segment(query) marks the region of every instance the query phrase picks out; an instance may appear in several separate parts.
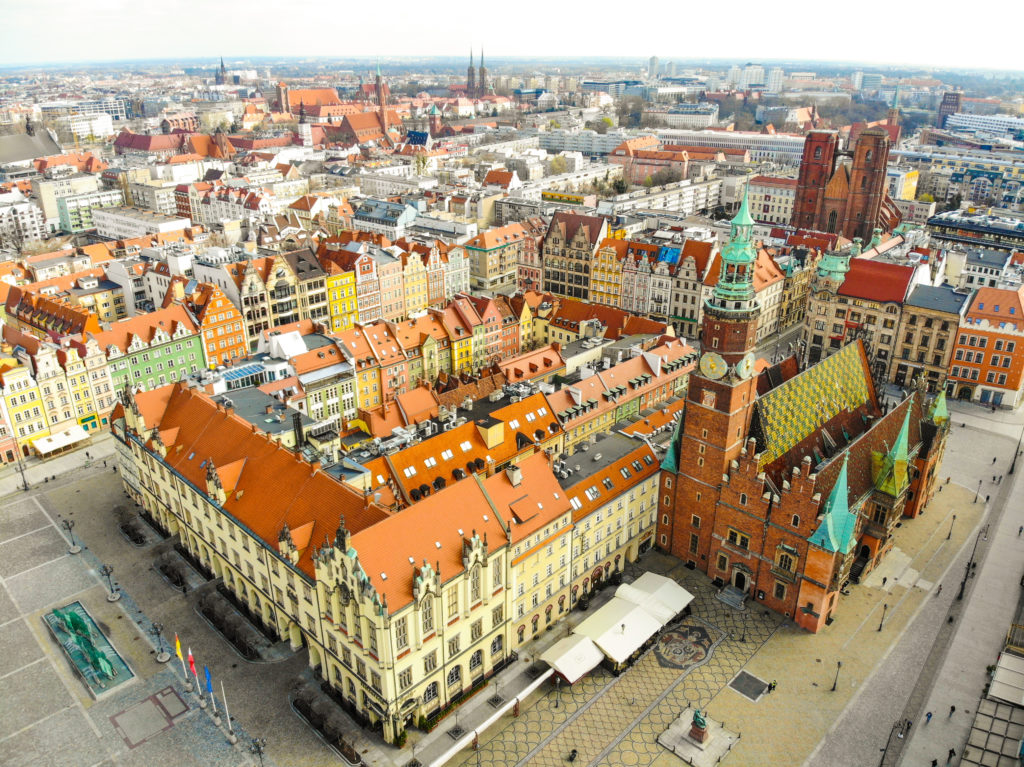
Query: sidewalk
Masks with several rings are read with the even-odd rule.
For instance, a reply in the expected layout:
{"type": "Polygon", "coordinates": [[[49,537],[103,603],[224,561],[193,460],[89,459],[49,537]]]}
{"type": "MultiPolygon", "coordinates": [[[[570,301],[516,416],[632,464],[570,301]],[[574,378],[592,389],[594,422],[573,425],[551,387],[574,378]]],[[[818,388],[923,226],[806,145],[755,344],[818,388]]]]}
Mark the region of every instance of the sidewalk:
{"type": "Polygon", "coordinates": [[[105,460],[112,469],[116,464],[115,454],[116,444],[110,432],[105,430],[91,432],[90,440],[77,449],[53,458],[42,460],[37,457],[24,458],[21,462],[24,478],[19,470],[17,462],[5,465],[0,470],[0,497],[24,490],[24,482],[27,481],[30,490],[42,489],[36,486],[47,484],[57,479],[66,479],[66,475],[77,470],[105,460]]]}

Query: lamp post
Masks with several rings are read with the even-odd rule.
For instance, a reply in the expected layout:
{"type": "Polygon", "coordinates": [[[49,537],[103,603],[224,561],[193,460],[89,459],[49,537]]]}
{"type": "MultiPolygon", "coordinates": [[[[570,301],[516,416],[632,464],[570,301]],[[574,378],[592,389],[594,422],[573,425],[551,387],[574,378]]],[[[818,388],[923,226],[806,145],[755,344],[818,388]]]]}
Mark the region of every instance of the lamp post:
{"type": "Polygon", "coordinates": [[[266,738],[257,738],[253,737],[248,751],[254,755],[258,756],[261,767],[263,767],[264,763],[263,756],[265,752],[266,742],[267,744],[266,738]]]}
{"type": "Polygon", "coordinates": [[[27,492],[29,488],[22,459],[21,449],[15,449],[16,463],[16,468],[21,476],[22,484],[22,490],[27,492]]]}
{"type": "Polygon", "coordinates": [[[949,532],[947,535],[947,540],[950,540],[951,538],[953,528],[953,524],[955,523],[956,518],[956,514],[953,514],[951,522],[951,524],[949,532]]]}
{"type": "Polygon", "coordinates": [[[957,598],[958,601],[962,600],[964,595],[966,583],[969,576],[976,551],[979,541],[984,530],[980,530],[977,535],[974,546],[973,546],[971,555],[965,567],[965,572],[961,582],[957,598]]]}
{"type": "Polygon", "coordinates": [[[885,618],[888,606],[886,602],[883,606],[883,611],[878,630],[880,632],[882,631],[885,618]]]}
{"type": "Polygon", "coordinates": [[[77,554],[81,552],[81,547],[76,543],[72,532],[75,522],[70,519],[63,519],[61,522],[62,527],[66,530],[70,541],[70,545],[68,551],[71,554],[77,554]]]}
{"type": "Polygon", "coordinates": [[[972,503],[976,503],[978,500],[980,494],[980,490],[982,485],[982,480],[979,479],[975,497],[972,503]]]}
{"type": "Polygon", "coordinates": [[[1015,471],[1015,467],[1017,458],[1021,451],[1021,445],[1024,440],[1024,426],[1022,426],[1021,434],[1020,435],[1008,473],[1012,475],[1015,471]]]}
{"type": "Polygon", "coordinates": [[[556,682],[555,680],[556,688],[556,696],[554,706],[557,709],[559,706],[559,697],[561,677],[556,675],[556,682]]]}
{"type": "Polygon", "coordinates": [[[111,578],[114,568],[108,564],[103,564],[99,569],[100,574],[107,579],[109,592],[107,599],[108,602],[113,602],[118,601],[121,597],[120,591],[115,589],[111,578]]]}
{"type": "Polygon", "coordinates": [[[161,623],[155,622],[150,627],[149,633],[153,635],[157,645],[157,654],[155,659],[159,663],[165,663],[169,661],[171,657],[169,653],[163,649],[163,645],[161,636],[164,628],[161,623]]]}
{"type": "Polygon", "coordinates": [[[833,685],[832,684],[831,690],[832,692],[836,691],[839,673],[842,665],[841,661],[837,661],[837,667],[833,685]]]}

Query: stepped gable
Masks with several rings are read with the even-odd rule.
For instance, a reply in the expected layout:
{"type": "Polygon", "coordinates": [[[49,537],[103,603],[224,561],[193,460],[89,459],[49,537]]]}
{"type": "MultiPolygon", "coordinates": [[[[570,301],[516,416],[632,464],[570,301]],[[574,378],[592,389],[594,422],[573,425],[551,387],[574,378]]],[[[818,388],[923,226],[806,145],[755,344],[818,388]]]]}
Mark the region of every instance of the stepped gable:
{"type": "Polygon", "coordinates": [[[383,509],[366,501],[361,493],[328,475],[261,433],[227,407],[219,406],[207,395],[178,383],[133,395],[146,426],[159,432],[167,450],[164,462],[197,487],[205,489],[211,464],[227,495],[221,507],[273,548],[277,548],[282,528],[288,527],[297,548],[301,548],[298,567],[312,577],[314,573],[312,558],[313,546],[328,538],[333,539],[343,517],[347,529],[356,533],[389,517],[383,509]]]}

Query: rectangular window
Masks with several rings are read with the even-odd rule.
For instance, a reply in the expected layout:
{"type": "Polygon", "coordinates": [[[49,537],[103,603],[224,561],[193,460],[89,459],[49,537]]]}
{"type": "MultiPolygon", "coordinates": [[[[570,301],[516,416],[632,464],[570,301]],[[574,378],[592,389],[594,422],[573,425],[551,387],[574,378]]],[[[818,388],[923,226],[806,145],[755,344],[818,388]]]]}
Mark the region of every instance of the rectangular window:
{"type": "Polygon", "coordinates": [[[726,556],[720,554],[717,559],[717,569],[720,571],[726,571],[728,567],[728,560],[726,556]]]}
{"type": "Polygon", "coordinates": [[[749,537],[746,535],[734,529],[729,529],[728,538],[729,543],[744,549],[749,548],[749,537]]]}
{"type": "Polygon", "coordinates": [[[407,619],[403,617],[395,621],[395,629],[396,645],[399,650],[402,650],[408,647],[408,640],[407,619]]]}
{"type": "Polygon", "coordinates": [[[424,671],[428,674],[437,668],[437,655],[435,650],[425,656],[424,661],[424,671]]]}
{"type": "Polygon", "coordinates": [[[475,642],[475,641],[479,640],[482,635],[483,631],[482,623],[482,619],[480,619],[471,624],[471,641],[475,642]]]}
{"type": "Polygon", "coordinates": [[[503,622],[503,606],[498,606],[492,610],[492,628],[496,628],[500,626],[503,622]]]}
{"type": "Polygon", "coordinates": [[[698,551],[699,541],[699,536],[693,532],[690,537],[690,541],[689,550],[691,553],[695,553],[698,551]]]}
{"type": "Polygon", "coordinates": [[[458,593],[457,588],[453,587],[448,591],[448,598],[447,615],[449,619],[456,616],[458,612],[458,593]]]}
{"type": "Polygon", "coordinates": [[[460,637],[456,636],[448,641],[448,654],[449,658],[456,656],[460,651],[460,637]]]}
{"type": "Polygon", "coordinates": [[[408,689],[412,684],[412,669],[406,669],[399,674],[399,687],[403,690],[408,689]]]}

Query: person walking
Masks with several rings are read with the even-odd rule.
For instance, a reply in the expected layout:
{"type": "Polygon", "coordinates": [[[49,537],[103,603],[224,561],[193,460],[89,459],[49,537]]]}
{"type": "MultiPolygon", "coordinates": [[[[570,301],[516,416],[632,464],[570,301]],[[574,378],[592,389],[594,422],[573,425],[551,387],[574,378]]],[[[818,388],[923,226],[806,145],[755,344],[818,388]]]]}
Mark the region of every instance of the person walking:
{"type": "Polygon", "coordinates": [[[931,719],[933,715],[931,711],[927,711],[925,717],[926,715],[926,724],[930,723],[931,719]]]}
{"type": "Polygon", "coordinates": [[[769,683],[768,688],[768,692],[771,693],[775,690],[777,686],[777,681],[773,680],[769,683]]]}
{"type": "Polygon", "coordinates": [[[953,759],[956,756],[955,749],[951,747],[948,752],[947,761],[947,763],[953,759]]]}
{"type": "Polygon", "coordinates": [[[1020,526],[1018,532],[1018,537],[1020,537],[1023,532],[1024,534],[1024,526],[1020,526]]]}
{"type": "Polygon", "coordinates": [[[912,720],[908,719],[906,721],[905,731],[908,735],[910,731],[910,730],[912,726],[912,720]]]}
{"type": "Polygon", "coordinates": [[[954,713],[955,713],[956,709],[955,705],[951,705],[949,711],[949,718],[951,718],[954,713]]]}
{"type": "MultiPolygon", "coordinates": [[[[942,588],[942,584],[939,584],[936,594],[938,595],[941,594],[942,588]]],[[[930,717],[930,711],[929,713],[929,719],[930,717]]]]}
{"type": "Polygon", "coordinates": [[[993,466],[996,463],[997,459],[995,456],[992,461],[993,466]]]}

